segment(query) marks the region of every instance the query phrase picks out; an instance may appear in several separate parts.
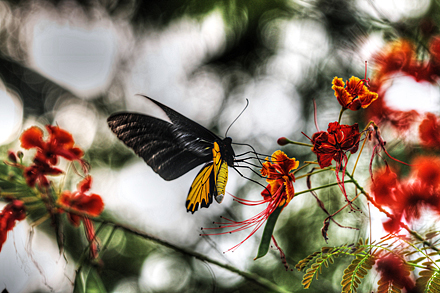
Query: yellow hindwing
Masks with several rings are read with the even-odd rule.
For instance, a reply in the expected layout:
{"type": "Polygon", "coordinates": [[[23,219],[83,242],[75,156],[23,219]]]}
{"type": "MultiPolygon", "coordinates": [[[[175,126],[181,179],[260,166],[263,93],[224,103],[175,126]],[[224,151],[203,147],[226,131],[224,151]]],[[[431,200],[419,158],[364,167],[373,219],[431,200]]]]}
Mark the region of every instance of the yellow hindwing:
{"type": "Polygon", "coordinates": [[[198,210],[199,206],[204,207],[208,207],[212,202],[213,196],[219,204],[222,200],[225,193],[225,188],[228,177],[228,166],[226,161],[222,160],[221,155],[220,148],[217,142],[215,142],[212,150],[213,154],[213,162],[207,163],[200,171],[194,180],[191,186],[187,197],[186,204],[187,211],[191,211],[193,213],[198,210]]]}

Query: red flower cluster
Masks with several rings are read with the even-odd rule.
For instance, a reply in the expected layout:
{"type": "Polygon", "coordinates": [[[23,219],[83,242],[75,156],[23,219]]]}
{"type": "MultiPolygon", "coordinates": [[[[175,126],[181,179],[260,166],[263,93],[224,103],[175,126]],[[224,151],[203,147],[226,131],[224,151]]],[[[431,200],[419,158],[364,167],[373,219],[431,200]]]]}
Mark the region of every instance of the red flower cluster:
{"type": "Polygon", "coordinates": [[[78,160],[84,168],[85,164],[82,160],[83,152],[82,150],[74,146],[74,141],[71,134],[64,130],[63,130],[56,126],[47,125],[46,128],[49,133],[49,137],[46,142],[43,139],[43,130],[35,126],[24,131],[20,137],[21,145],[24,149],[36,148],[37,152],[34,159],[34,164],[26,168],[24,174],[28,185],[32,187],[37,183],[42,187],[46,187],[50,184],[45,175],[58,175],[62,173],[60,169],[52,167],[58,163],[58,155],[70,161],[78,160]]]}
{"type": "MultiPolygon", "coordinates": [[[[99,216],[105,207],[101,197],[96,194],[85,194],[90,190],[92,182],[91,176],[88,176],[78,184],[76,192],[64,191],[59,198],[59,203],[73,210],[92,216],[99,216]]],[[[97,243],[93,224],[90,219],[68,211],[67,216],[69,221],[76,227],[80,226],[81,219],[84,223],[87,238],[91,246],[90,251],[92,258],[96,258],[98,255],[97,243]]]]}
{"type": "MultiPolygon", "coordinates": [[[[397,40],[388,44],[385,48],[374,57],[377,68],[371,88],[376,92],[380,93],[381,97],[384,97],[391,76],[399,72],[412,77],[417,81],[425,81],[435,84],[440,77],[440,36],[435,36],[430,39],[427,52],[429,54],[417,54],[416,47],[410,40],[397,40]],[[430,56],[426,59],[418,59],[417,56],[430,56]]],[[[369,120],[373,120],[378,124],[388,122],[398,130],[403,131],[407,130],[416,120],[419,114],[415,110],[407,111],[401,111],[393,109],[387,106],[383,98],[379,98],[368,110],[366,117],[369,120]]]]}
{"type": "Polygon", "coordinates": [[[377,260],[376,267],[377,270],[381,276],[380,280],[378,282],[379,287],[378,290],[382,292],[381,287],[390,288],[392,285],[401,289],[405,288],[407,293],[413,292],[417,292],[415,282],[410,277],[410,272],[408,268],[404,263],[402,259],[398,257],[393,254],[389,254],[377,260]]]}
{"type": "Polygon", "coordinates": [[[8,204],[4,208],[0,213],[0,251],[7,238],[7,233],[15,227],[16,221],[23,220],[26,216],[25,207],[23,202],[19,200],[13,200],[8,204]]]}
{"type": "Polygon", "coordinates": [[[342,78],[334,77],[332,84],[333,84],[332,88],[334,91],[338,101],[344,109],[349,109],[355,111],[361,108],[366,108],[373,102],[378,98],[378,94],[374,92],[370,92],[365,84],[365,80],[362,80],[356,77],[352,76],[347,82],[347,84],[344,83],[342,78]]]}
{"type": "Polygon", "coordinates": [[[261,193],[264,199],[260,201],[252,201],[239,198],[233,196],[235,201],[245,205],[250,205],[250,206],[268,203],[266,209],[249,219],[242,221],[236,221],[222,217],[228,223],[213,223],[221,226],[217,228],[205,228],[203,229],[235,228],[231,231],[212,234],[200,234],[203,235],[216,235],[227,234],[244,230],[249,228],[253,228],[252,232],[241,242],[228,250],[229,251],[234,250],[253,235],[266,221],[273,212],[279,207],[285,208],[294,196],[294,191],[293,182],[295,181],[295,177],[291,172],[299,166],[299,162],[292,158],[290,158],[283,152],[279,150],[272,154],[271,160],[268,159],[263,163],[263,167],[260,171],[268,183],[267,187],[261,193]]]}
{"type": "Polygon", "coordinates": [[[425,118],[422,122],[419,127],[419,132],[421,143],[421,145],[427,148],[431,148],[440,149],[440,123],[438,119],[435,115],[431,113],[427,113],[425,118]]]}
{"type": "Polygon", "coordinates": [[[389,167],[384,168],[376,172],[374,184],[370,187],[376,201],[380,205],[389,207],[392,211],[392,218],[383,224],[386,231],[391,233],[396,232],[400,229],[402,216],[408,221],[419,218],[423,207],[429,207],[440,215],[440,158],[436,157],[425,156],[418,158],[411,163],[412,169],[409,177],[404,180],[399,180],[397,174],[392,171],[389,167]]]}

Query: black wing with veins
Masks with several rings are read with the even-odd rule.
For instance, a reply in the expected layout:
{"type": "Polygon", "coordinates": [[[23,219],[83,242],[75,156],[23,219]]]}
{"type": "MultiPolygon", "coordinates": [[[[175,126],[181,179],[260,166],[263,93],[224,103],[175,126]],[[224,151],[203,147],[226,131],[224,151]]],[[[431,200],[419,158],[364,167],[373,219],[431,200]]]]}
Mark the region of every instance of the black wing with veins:
{"type": "Polygon", "coordinates": [[[211,161],[213,157],[212,152],[213,142],[220,139],[209,130],[162,104],[150,98],[146,97],[156,104],[165,112],[172,122],[172,123],[153,117],[145,115],[133,113],[119,113],[110,116],[107,121],[110,128],[124,144],[133,149],[136,154],[144,159],[149,166],[165,180],[172,180],[179,177],[200,164],[211,161]]]}

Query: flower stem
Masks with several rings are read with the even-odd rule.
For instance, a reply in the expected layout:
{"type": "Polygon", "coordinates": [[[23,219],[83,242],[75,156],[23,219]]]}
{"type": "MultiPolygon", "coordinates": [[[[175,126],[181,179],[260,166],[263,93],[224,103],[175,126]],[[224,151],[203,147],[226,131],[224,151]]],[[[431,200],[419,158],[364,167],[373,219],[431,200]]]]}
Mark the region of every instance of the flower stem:
{"type": "MultiPolygon", "coordinates": [[[[330,168],[326,168],[315,171],[311,173],[309,173],[299,176],[295,177],[296,180],[312,175],[323,172],[331,170],[335,170],[334,169],[333,167],[328,167],[330,168]]],[[[305,163],[307,163],[306,161],[305,163]]]]}
{"type": "MultiPolygon", "coordinates": [[[[336,182],[328,184],[313,188],[298,192],[295,193],[295,196],[305,193],[307,193],[311,191],[317,190],[330,187],[335,186],[339,184],[338,182],[336,182]]],[[[352,180],[346,180],[345,183],[348,183],[353,182],[352,180]]]]}
{"type": "Polygon", "coordinates": [[[303,146],[312,147],[314,146],[311,144],[299,142],[293,141],[286,138],[287,143],[290,144],[294,144],[303,146]]]}
{"type": "Polygon", "coordinates": [[[343,113],[346,109],[343,107],[342,107],[339,114],[338,120],[338,124],[340,124],[343,113]]]}

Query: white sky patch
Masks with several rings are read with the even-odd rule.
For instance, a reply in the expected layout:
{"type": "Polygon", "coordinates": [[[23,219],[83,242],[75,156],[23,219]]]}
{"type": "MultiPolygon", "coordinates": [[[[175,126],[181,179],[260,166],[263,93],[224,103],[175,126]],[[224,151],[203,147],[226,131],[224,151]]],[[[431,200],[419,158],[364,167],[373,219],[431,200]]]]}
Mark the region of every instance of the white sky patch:
{"type": "Polygon", "coordinates": [[[421,113],[429,112],[436,113],[440,113],[440,95],[439,88],[425,81],[416,82],[413,77],[402,75],[404,76],[397,76],[393,78],[393,83],[386,92],[385,99],[386,104],[394,109],[404,111],[415,110],[421,113]]]}
{"type": "Polygon", "coordinates": [[[32,33],[31,64],[43,75],[72,91],[79,96],[92,97],[106,90],[109,86],[112,80],[115,57],[117,53],[117,38],[115,35],[115,31],[111,29],[111,23],[98,23],[91,27],[81,27],[67,21],[63,22],[59,21],[51,20],[42,17],[35,20],[32,33]]]}
{"type": "Polygon", "coordinates": [[[373,0],[369,1],[361,0],[357,0],[357,6],[362,10],[366,12],[372,16],[376,18],[382,18],[384,17],[393,22],[397,22],[403,19],[408,18],[416,18],[426,13],[427,10],[430,6],[431,0],[373,0]]]}
{"type": "Polygon", "coordinates": [[[56,115],[54,121],[56,125],[72,134],[77,146],[86,151],[92,144],[97,130],[97,116],[96,112],[85,104],[74,102],[67,100],[61,106],[56,109],[56,115]]]}
{"type": "MultiPolygon", "coordinates": [[[[321,23],[311,20],[295,20],[291,21],[278,21],[271,24],[281,31],[281,36],[277,45],[280,47],[278,53],[268,60],[267,67],[268,73],[284,79],[290,80],[296,83],[301,83],[304,75],[310,68],[314,66],[316,61],[326,56],[329,49],[329,40],[325,28],[321,23]]],[[[271,42],[270,35],[266,41],[271,42]]]]}
{"type": "Polygon", "coordinates": [[[1,124],[0,131],[0,144],[6,144],[12,141],[17,138],[19,134],[19,130],[22,124],[23,112],[23,106],[21,101],[19,97],[9,92],[3,87],[1,85],[0,90],[0,120],[1,124]]]}
{"type": "Polygon", "coordinates": [[[188,78],[188,74],[192,74],[194,70],[197,70],[204,60],[222,50],[226,44],[224,24],[220,12],[216,11],[205,18],[201,23],[187,18],[181,19],[170,24],[161,34],[157,34],[153,31],[149,34],[144,43],[139,59],[131,70],[129,81],[127,97],[128,101],[128,108],[133,103],[137,103],[134,98],[132,103],[130,97],[140,92],[157,100],[195,120],[199,114],[203,120],[210,120],[215,114],[224,92],[219,78],[212,78],[215,74],[208,72],[197,72],[194,81],[192,75],[188,78]]]}
{"type": "Polygon", "coordinates": [[[361,43],[359,51],[359,58],[363,61],[367,61],[368,63],[368,72],[367,79],[370,75],[369,72],[373,72],[371,66],[374,65],[373,62],[372,57],[373,57],[375,53],[382,49],[385,44],[382,33],[373,32],[366,37],[368,38],[363,38],[361,39],[361,43]]]}
{"type": "Polygon", "coordinates": [[[249,105],[247,109],[239,119],[234,124],[230,129],[228,136],[234,137],[236,142],[243,142],[247,138],[254,137],[269,138],[274,141],[278,138],[285,135],[297,127],[301,116],[298,95],[292,88],[291,84],[271,78],[265,78],[252,83],[247,84],[243,90],[238,93],[239,97],[232,99],[233,103],[232,102],[224,112],[222,118],[222,123],[224,130],[236,118],[239,112],[238,104],[244,107],[246,97],[249,101],[249,105]]]}
{"type": "Polygon", "coordinates": [[[187,263],[172,255],[170,256],[160,252],[150,255],[145,261],[141,270],[139,284],[143,292],[155,292],[159,291],[166,292],[180,292],[187,284],[190,278],[191,270],[187,263]]]}

